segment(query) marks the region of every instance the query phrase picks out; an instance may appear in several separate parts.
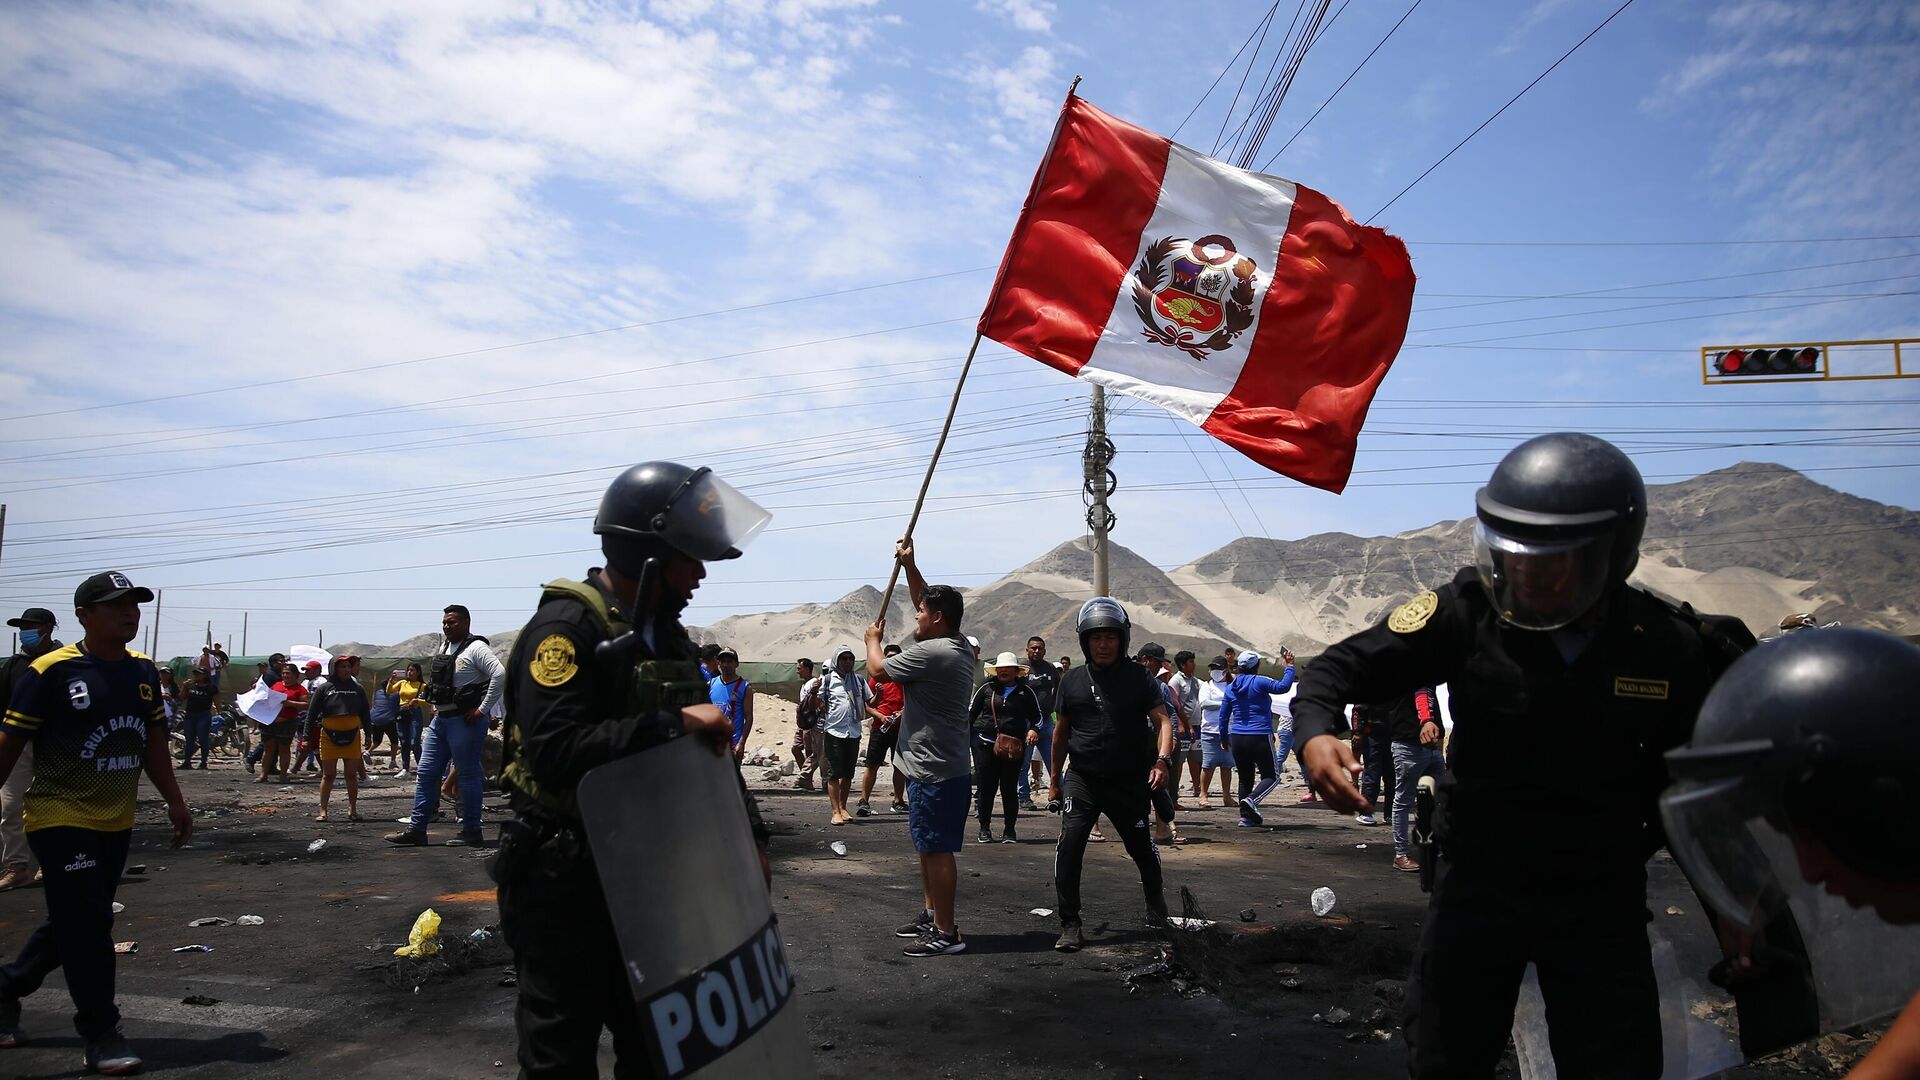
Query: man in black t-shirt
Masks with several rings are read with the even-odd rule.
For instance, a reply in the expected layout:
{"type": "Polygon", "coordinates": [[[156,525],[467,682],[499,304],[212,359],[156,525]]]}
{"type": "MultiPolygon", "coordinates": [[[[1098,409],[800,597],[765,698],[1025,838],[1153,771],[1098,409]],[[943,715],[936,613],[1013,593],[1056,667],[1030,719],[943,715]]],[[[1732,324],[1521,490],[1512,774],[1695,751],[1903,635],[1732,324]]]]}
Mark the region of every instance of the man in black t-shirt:
{"type": "Polygon", "coordinates": [[[1018,794],[1021,811],[1038,811],[1031,798],[1031,792],[1039,787],[1043,763],[1051,775],[1054,762],[1052,750],[1053,714],[1056,709],[1060,670],[1046,659],[1046,645],[1043,638],[1035,636],[1029,638],[1026,646],[1028,671],[1027,683],[1039,699],[1043,715],[1039,729],[1039,742],[1028,751],[1031,774],[1023,768],[1018,778],[1018,794]]]}
{"type": "Polygon", "coordinates": [[[213,709],[218,697],[218,689],[206,667],[196,667],[182,693],[182,705],[185,746],[179,768],[189,770],[196,745],[200,755],[200,766],[203,771],[207,766],[210,747],[213,709]]]}
{"type": "Polygon", "coordinates": [[[1082,947],[1080,877],[1087,841],[1101,813],[1107,815],[1141,874],[1151,926],[1164,926],[1167,918],[1158,853],[1148,824],[1151,791],[1165,789],[1171,781],[1174,736],[1159,683],[1144,668],[1126,659],[1131,622],[1121,604],[1109,597],[1098,597],[1084,604],[1075,622],[1087,664],[1061,676],[1053,745],[1056,770],[1050,798],[1063,804],[1064,818],[1056,855],[1056,884],[1062,932],[1054,948],[1067,953],[1082,947]]]}

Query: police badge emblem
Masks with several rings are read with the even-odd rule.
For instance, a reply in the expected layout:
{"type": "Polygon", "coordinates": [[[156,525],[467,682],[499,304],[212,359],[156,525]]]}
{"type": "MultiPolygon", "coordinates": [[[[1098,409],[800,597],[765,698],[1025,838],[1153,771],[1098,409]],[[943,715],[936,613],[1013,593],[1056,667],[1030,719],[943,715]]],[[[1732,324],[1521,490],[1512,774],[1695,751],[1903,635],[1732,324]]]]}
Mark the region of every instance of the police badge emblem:
{"type": "Polygon", "coordinates": [[[1147,339],[1179,350],[1199,361],[1232,346],[1236,338],[1252,324],[1259,274],[1253,259],[1239,255],[1231,239],[1214,233],[1195,240],[1179,237],[1163,237],[1148,246],[1132,276],[1135,306],[1147,339]]]}

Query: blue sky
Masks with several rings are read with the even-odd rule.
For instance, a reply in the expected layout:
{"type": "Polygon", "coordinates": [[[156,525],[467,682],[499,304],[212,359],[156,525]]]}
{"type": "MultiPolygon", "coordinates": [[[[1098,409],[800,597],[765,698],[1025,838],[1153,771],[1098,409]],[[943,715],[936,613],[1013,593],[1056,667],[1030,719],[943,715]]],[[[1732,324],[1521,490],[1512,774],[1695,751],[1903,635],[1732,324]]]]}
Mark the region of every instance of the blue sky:
{"type": "MultiPolygon", "coordinates": [[[[57,609],[85,573],[113,566],[166,591],[159,653],[186,651],[207,624],[258,651],[315,639],[386,642],[434,628],[443,603],[469,603],[483,631],[519,625],[540,583],[593,562],[589,523],[598,492],[623,463],[665,457],[710,464],[776,511],[772,533],[708,579],[691,618],[828,600],[885,575],[969,335],[1069,79],[1106,110],[1208,152],[1247,110],[1228,111],[1241,66],[1201,99],[1268,5],[828,0],[668,0],[657,3],[10,4],[0,9],[0,454],[7,511],[0,603],[57,609]]],[[[1886,3],[1640,0],[1375,220],[1409,241],[1420,280],[1411,332],[1363,433],[1353,486],[1338,498],[1272,476],[1143,405],[1121,408],[1117,541],[1170,568],[1243,534],[1389,533],[1467,514],[1472,491],[1506,447],[1542,430],[1593,429],[1621,442],[1655,483],[1746,460],[1781,461],[1843,490],[1905,506],[1920,504],[1919,393],[1906,382],[1700,387],[1698,347],[1743,339],[1879,338],[1915,333],[1920,260],[1920,8],[1886,3]]],[[[1618,0],[1425,1],[1268,170],[1320,189],[1366,219],[1615,9],[1618,0]]],[[[979,585],[1077,533],[1082,386],[990,343],[982,349],[919,539],[933,577],[979,585]]],[[[1351,0],[1308,53],[1259,157],[1277,152],[1408,9],[1406,3],[1351,0]]],[[[1256,86],[1280,39],[1276,29],[1255,62],[1256,86]]]]}

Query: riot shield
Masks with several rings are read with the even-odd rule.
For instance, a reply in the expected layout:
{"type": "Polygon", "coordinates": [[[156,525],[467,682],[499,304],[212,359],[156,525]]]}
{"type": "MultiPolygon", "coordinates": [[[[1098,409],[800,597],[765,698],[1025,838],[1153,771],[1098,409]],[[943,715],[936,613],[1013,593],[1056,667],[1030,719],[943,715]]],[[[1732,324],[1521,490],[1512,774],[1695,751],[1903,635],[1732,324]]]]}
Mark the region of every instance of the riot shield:
{"type": "MultiPolygon", "coordinates": [[[[1869,909],[1853,909],[1843,900],[1798,880],[1782,881],[1786,905],[1754,938],[1742,940],[1705,914],[1676,864],[1662,858],[1649,866],[1650,906],[1657,913],[1648,933],[1660,995],[1664,1078],[1710,1077],[1751,1060],[1814,1038],[1893,1015],[1907,1002],[1920,982],[1920,927],[1891,926],[1869,909]],[[1731,975],[1726,954],[1737,947],[1757,961],[1760,974],[1743,977],[1731,975]]],[[[1555,1079],[1543,1001],[1530,966],[1516,1010],[1513,1036],[1523,1076],[1529,1080],[1555,1079]]],[[[1777,834],[1759,842],[1786,844],[1777,834]]],[[[1792,852],[1774,852],[1791,866],[1792,852]]]]}
{"type": "Polygon", "coordinates": [[[793,977],[767,894],[733,762],[694,738],[682,738],[589,771],[577,786],[578,803],[658,1076],[799,1080],[815,1076],[793,977]]]}

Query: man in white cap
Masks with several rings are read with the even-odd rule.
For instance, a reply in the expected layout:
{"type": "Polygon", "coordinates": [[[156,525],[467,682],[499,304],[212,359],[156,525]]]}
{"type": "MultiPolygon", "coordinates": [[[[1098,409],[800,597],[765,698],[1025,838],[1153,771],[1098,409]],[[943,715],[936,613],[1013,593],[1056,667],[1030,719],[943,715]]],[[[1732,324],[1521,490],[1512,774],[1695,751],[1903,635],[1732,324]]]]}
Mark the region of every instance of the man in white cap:
{"type": "MultiPolygon", "coordinates": [[[[14,770],[0,789],[0,892],[19,887],[39,877],[32,872],[32,854],[26,840],[23,816],[25,796],[33,771],[31,746],[23,748],[14,770]]],[[[0,716],[9,708],[15,689],[35,659],[62,646],[52,635],[58,621],[50,609],[34,607],[25,610],[20,617],[8,620],[8,625],[18,630],[19,652],[0,663],[0,716]]]]}

